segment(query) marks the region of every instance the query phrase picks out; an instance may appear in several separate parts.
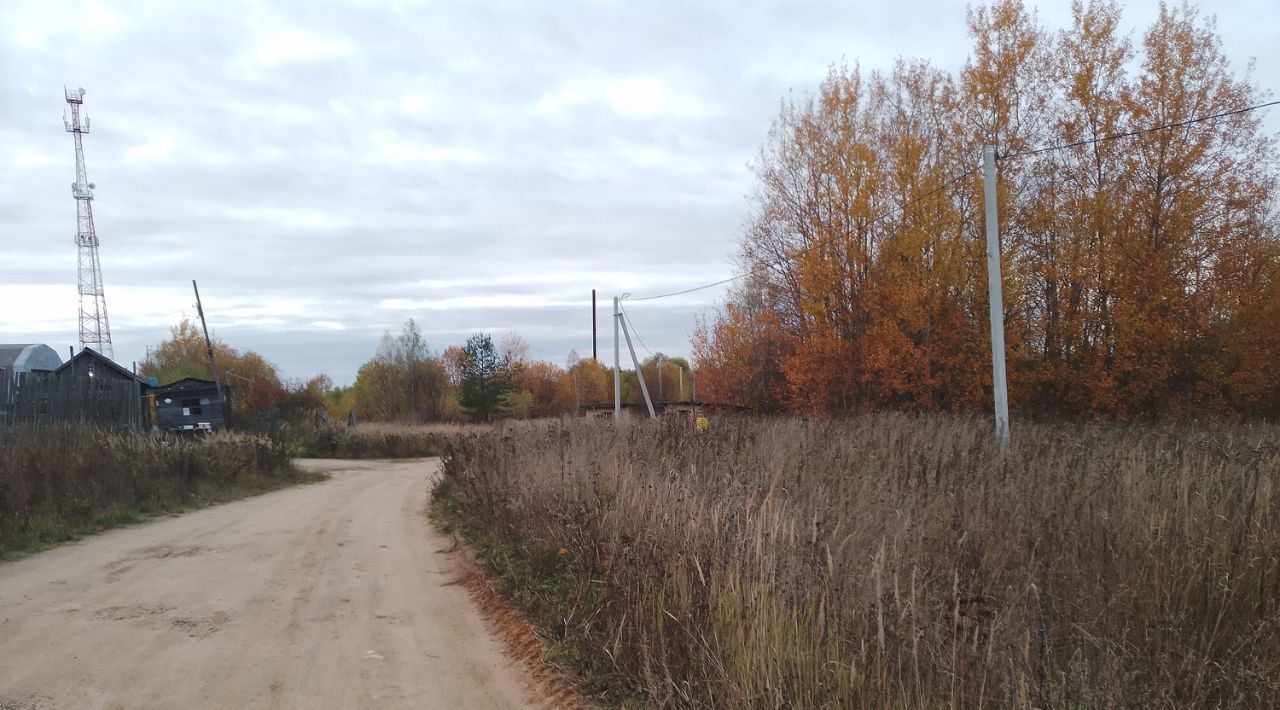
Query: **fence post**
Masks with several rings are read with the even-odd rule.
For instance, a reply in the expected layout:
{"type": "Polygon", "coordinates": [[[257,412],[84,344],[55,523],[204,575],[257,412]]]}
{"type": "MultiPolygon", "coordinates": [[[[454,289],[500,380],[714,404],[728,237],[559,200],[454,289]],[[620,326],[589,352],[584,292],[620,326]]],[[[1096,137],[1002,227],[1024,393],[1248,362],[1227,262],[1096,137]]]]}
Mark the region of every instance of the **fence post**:
{"type": "Polygon", "coordinates": [[[8,419],[13,404],[11,400],[11,376],[8,370],[4,368],[0,368],[0,426],[4,426],[8,423],[8,419]]]}

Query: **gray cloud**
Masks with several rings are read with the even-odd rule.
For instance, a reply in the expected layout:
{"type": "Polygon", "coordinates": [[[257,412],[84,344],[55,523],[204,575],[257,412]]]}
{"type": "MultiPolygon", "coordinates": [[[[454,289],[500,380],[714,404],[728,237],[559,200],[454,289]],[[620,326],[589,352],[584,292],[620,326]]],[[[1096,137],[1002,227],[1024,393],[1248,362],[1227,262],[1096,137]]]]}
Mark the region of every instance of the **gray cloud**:
{"type": "MultiPolygon", "coordinates": [[[[590,353],[589,290],[600,289],[601,356],[610,360],[609,296],[624,290],[640,295],[712,282],[729,274],[752,183],[748,166],[788,90],[808,91],[841,59],[883,69],[899,56],[923,56],[954,71],[969,47],[959,3],[911,1],[863,7],[826,2],[438,3],[64,2],[0,6],[0,341],[46,341],[63,348],[76,338],[71,140],[60,128],[61,86],[85,86],[93,130],[85,143],[118,360],[138,360],[191,305],[189,279],[200,278],[214,331],[233,345],[259,350],[296,378],[324,371],[346,383],[375,348],[381,332],[415,316],[439,349],[478,329],[517,329],[531,341],[533,355],[561,363],[570,348],[590,353]]],[[[1259,84],[1276,87],[1280,72],[1263,3],[1215,3],[1227,51],[1239,71],[1255,55],[1259,84]]],[[[724,293],[712,289],[686,298],[633,304],[630,311],[649,348],[685,355],[694,318],[724,293]]],[[[1040,11],[1046,25],[1063,27],[1070,11],[1060,2],[1040,11]]],[[[1130,27],[1144,27],[1155,10],[1137,7],[1125,16],[1130,27]]]]}

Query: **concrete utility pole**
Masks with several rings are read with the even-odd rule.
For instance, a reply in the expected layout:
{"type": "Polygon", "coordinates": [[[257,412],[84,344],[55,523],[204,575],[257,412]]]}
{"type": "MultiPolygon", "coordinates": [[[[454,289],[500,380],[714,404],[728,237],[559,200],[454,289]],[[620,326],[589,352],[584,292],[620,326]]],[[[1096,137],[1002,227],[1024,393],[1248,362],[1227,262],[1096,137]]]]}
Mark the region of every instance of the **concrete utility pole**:
{"type": "Polygon", "coordinates": [[[656,419],[656,413],[644,379],[641,365],[636,355],[625,321],[621,322],[623,334],[626,340],[637,377],[647,409],[651,418],[656,419]]]}
{"type": "Polygon", "coordinates": [[[621,394],[620,361],[620,297],[615,296],[613,300],[614,308],[613,318],[614,320],[614,383],[614,415],[616,420],[621,417],[621,394]]]}
{"type": "Polygon", "coordinates": [[[659,401],[665,401],[665,398],[663,382],[663,357],[660,352],[655,358],[657,366],[658,372],[659,396],[659,401]]]}
{"type": "Polygon", "coordinates": [[[994,146],[986,145],[983,149],[983,158],[988,275],[989,285],[989,304],[993,366],[993,390],[997,440],[1002,449],[1008,446],[1010,435],[1010,425],[1007,392],[1000,251],[1001,251],[997,210],[996,151],[994,146]]]}

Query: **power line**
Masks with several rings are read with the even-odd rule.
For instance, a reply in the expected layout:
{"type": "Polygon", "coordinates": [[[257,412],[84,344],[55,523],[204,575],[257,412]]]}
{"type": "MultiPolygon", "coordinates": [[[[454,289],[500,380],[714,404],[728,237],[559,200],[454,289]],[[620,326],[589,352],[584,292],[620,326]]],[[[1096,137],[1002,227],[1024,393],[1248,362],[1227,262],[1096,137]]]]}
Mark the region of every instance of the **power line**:
{"type": "MultiPolygon", "coordinates": [[[[1062,150],[1129,137],[1134,137],[1172,128],[1181,127],[1279,105],[1279,100],[1148,128],[1035,149],[1005,156],[998,156],[997,160],[1009,160],[1032,156],[1048,152],[1062,150]]],[[[764,263],[744,272],[710,283],[686,289],[651,296],[630,298],[631,301],[648,301],[689,294],[723,285],[745,277],[756,274],[789,261],[825,244],[826,240],[818,240],[769,262],[764,263]]],[[[898,213],[903,212],[909,207],[948,188],[976,172],[975,168],[961,172],[937,187],[887,211],[868,222],[867,226],[874,225],[898,213]]]]}
{"type": "Polygon", "coordinates": [[[644,350],[650,354],[650,356],[654,356],[654,354],[647,346],[636,330],[633,322],[628,313],[620,305],[619,307],[620,311],[631,329],[631,333],[635,336],[637,340],[644,350]]]}
{"type": "Polygon", "coordinates": [[[752,274],[771,266],[770,264],[711,283],[679,291],[652,296],[642,297],[634,297],[627,300],[640,301],[654,300],[691,293],[711,288],[728,283],[752,274]]]}
{"type": "MultiPolygon", "coordinates": [[[[630,301],[643,301],[654,300],[687,294],[719,286],[775,267],[800,256],[821,246],[840,235],[834,235],[831,239],[819,240],[804,246],[780,257],[733,276],[707,284],[678,291],[651,296],[629,298],[630,301]]],[[[900,205],[896,205],[868,222],[866,226],[870,227],[898,213],[903,212],[909,207],[934,195],[945,190],[976,172],[977,168],[971,168],[955,175],[936,188],[919,195],[900,205]]]]}
{"type": "Polygon", "coordinates": [[[1096,144],[1107,141],[1144,135],[1162,130],[1187,126],[1216,119],[1245,113],[1264,108],[1280,105],[1279,100],[1243,108],[1195,118],[1148,128],[1120,133],[1025,151],[1005,156],[998,156],[997,160],[1009,160],[1033,156],[1049,152],[1096,144]]]}

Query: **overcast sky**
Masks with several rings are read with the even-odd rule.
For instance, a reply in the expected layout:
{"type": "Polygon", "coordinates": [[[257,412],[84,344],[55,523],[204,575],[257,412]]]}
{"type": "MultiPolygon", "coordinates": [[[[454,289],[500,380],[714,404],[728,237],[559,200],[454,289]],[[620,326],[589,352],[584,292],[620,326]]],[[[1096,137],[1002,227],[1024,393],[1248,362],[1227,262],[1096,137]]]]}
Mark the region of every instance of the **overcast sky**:
{"type": "MultiPolygon", "coordinates": [[[[47,342],[64,354],[77,337],[73,142],[62,126],[63,87],[84,86],[92,130],[84,142],[116,356],[126,367],[194,307],[189,280],[199,279],[211,328],[232,346],[256,349],[294,378],[325,372],[348,384],[386,331],[416,317],[434,350],[462,342],[470,332],[518,330],[530,343],[533,356],[563,363],[570,350],[591,355],[590,291],[600,290],[601,359],[612,360],[610,296],[626,290],[638,297],[708,283],[729,276],[751,189],[749,167],[787,91],[812,91],[833,61],[858,61],[865,69],[888,68],[896,57],[927,57],[943,69],[958,70],[969,49],[962,2],[637,1],[633,2],[252,2],[50,2],[0,1],[0,342],[47,342]]],[[[1261,2],[1212,2],[1229,57],[1239,72],[1254,57],[1263,89],[1280,87],[1274,4],[1261,2]]],[[[634,304],[629,311],[648,349],[686,356],[694,318],[724,296],[715,288],[682,298],[634,304]]],[[[1040,17],[1052,29],[1069,25],[1069,2],[1040,3],[1040,17]]],[[[1125,20],[1136,36],[1155,14],[1155,3],[1129,3],[1125,20]]]]}

